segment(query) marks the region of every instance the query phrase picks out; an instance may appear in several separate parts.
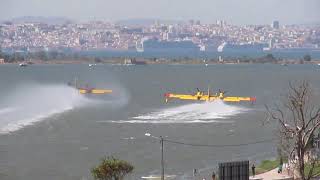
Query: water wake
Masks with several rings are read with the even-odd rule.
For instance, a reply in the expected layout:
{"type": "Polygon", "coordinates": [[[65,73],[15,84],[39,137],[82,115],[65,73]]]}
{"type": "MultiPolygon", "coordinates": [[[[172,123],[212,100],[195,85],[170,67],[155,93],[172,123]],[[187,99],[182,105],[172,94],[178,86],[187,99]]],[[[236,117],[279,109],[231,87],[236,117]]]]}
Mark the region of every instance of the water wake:
{"type": "Polygon", "coordinates": [[[217,122],[230,123],[230,121],[217,120],[220,119],[224,119],[231,116],[248,111],[248,109],[241,107],[226,104],[221,101],[216,101],[212,102],[209,102],[193,104],[185,105],[177,107],[165,109],[159,111],[153,112],[143,115],[138,116],[133,118],[133,120],[123,121],[112,121],[119,123],[212,123],[217,122]]]}
{"type": "Polygon", "coordinates": [[[79,94],[76,90],[71,87],[66,86],[62,85],[32,85],[28,84],[30,85],[21,86],[18,88],[3,100],[1,101],[0,108],[0,134],[8,133],[19,130],[19,129],[29,125],[33,124],[42,120],[55,114],[61,113],[72,109],[78,106],[82,106],[90,104],[95,103],[95,102],[79,94]]]}

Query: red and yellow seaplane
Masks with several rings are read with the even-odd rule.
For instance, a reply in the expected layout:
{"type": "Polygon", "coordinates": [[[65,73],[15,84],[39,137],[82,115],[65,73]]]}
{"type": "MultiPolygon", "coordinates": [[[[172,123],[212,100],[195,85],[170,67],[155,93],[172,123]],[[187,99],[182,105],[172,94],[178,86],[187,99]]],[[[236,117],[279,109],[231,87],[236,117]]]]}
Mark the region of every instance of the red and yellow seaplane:
{"type": "Polygon", "coordinates": [[[206,94],[205,95],[203,91],[200,91],[197,87],[197,91],[194,95],[186,94],[182,94],[166,93],[164,94],[165,98],[165,101],[168,102],[170,98],[171,99],[189,100],[198,101],[210,101],[221,100],[225,102],[250,102],[254,103],[256,100],[256,98],[254,97],[247,97],[229,96],[225,96],[226,91],[221,91],[220,88],[218,93],[210,94],[210,91],[208,87],[208,93],[206,94]]]}
{"type": "Polygon", "coordinates": [[[74,84],[75,85],[71,85],[73,84],[69,82],[68,85],[70,86],[74,86],[78,91],[81,94],[108,94],[112,93],[112,90],[110,89],[98,89],[90,87],[88,86],[90,85],[87,85],[83,87],[78,87],[77,83],[77,79],[75,79],[74,84]]]}

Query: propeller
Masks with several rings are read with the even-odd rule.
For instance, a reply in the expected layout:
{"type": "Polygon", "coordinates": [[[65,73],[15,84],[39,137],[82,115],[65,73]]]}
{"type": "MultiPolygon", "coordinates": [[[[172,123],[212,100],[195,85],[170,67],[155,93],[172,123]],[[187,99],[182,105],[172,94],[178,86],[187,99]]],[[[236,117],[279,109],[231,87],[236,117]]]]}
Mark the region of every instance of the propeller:
{"type": "Polygon", "coordinates": [[[221,93],[225,94],[229,91],[223,91],[220,89],[219,88],[219,93],[221,93]]]}

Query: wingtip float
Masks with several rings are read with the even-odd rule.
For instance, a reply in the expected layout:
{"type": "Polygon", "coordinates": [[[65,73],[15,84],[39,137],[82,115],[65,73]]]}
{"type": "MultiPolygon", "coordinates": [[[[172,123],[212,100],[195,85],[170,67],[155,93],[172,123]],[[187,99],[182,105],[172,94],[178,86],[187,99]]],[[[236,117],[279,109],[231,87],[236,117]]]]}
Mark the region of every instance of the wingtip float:
{"type": "Polygon", "coordinates": [[[248,97],[230,96],[225,96],[225,92],[220,90],[219,91],[218,93],[212,94],[211,95],[209,91],[207,92],[209,93],[205,94],[200,90],[196,90],[198,91],[194,94],[183,94],[165,93],[164,95],[166,104],[170,99],[173,99],[188,100],[195,101],[210,101],[221,100],[225,102],[232,102],[236,103],[243,102],[249,102],[253,103],[256,102],[256,97],[248,97]]]}

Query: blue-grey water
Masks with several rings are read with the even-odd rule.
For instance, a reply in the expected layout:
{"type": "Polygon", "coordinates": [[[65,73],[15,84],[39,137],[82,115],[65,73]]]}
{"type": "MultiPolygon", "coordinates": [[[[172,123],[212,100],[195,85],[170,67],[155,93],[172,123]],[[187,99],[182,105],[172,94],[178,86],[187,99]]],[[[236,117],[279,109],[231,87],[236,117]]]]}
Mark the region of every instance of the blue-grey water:
{"type": "MultiPolygon", "coordinates": [[[[202,65],[154,65],[138,66],[98,65],[91,69],[85,63],[80,65],[32,65],[22,69],[16,65],[0,65],[0,179],[48,180],[65,179],[91,179],[90,170],[103,156],[112,155],[128,161],[134,164],[135,168],[134,173],[127,179],[138,179],[142,176],[153,174],[159,174],[161,153],[159,141],[145,136],[146,132],[172,140],[197,144],[238,144],[259,141],[273,138],[275,133],[275,124],[262,125],[265,118],[265,104],[271,105],[279,101],[288,88],[288,82],[294,80],[310,80],[317,94],[320,87],[320,67],[316,65],[210,65],[206,67],[202,65]],[[253,106],[249,104],[225,104],[220,102],[206,103],[172,101],[166,104],[163,97],[165,92],[193,93],[196,88],[207,89],[208,85],[214,90],[221,89],[227,90],[229,95],[248,96],[257,96],[257,102],[253,106]],[[80,84],[113,89],[113,95],[93,96],[85,96],[78,94],[72,87],[66,86],[67,82],[72,81],[76,76],[80,84]]],[[[201,177],[209,177],[212,171],[217,170],[218,162],[237,160],[249,160],[256,163],[264,159],[276,157],[275,141],[238,147],[197,147],[173,144],[166,142],[164,152],[166,174],[177,175],[177,179],[190,179],[194,168],[199,169],[201,177]]]]}

